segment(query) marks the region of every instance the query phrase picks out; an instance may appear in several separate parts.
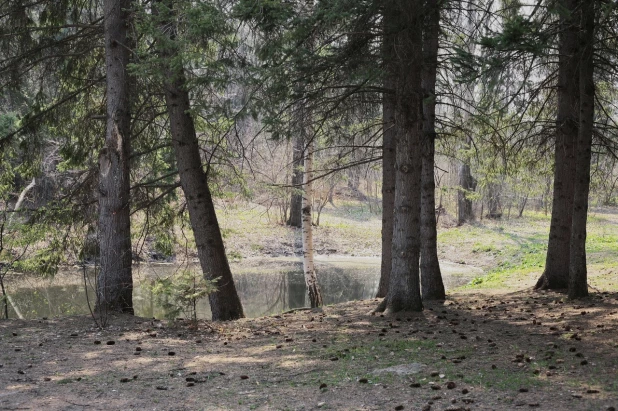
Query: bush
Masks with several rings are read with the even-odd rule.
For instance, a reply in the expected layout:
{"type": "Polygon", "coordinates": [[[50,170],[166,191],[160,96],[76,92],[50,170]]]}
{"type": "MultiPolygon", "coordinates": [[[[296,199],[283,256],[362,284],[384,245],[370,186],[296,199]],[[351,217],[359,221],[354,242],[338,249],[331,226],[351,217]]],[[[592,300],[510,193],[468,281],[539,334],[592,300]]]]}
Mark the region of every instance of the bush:
{"type": "Polygon", "coordinates": [[[197,318],[196,306],[198,301],[213,292],[217,291],[216,284],[218,278],[211,280],[206,280],[201,273],[197,273],[191,270],[184,270],[178,274],[162,279],[157,279],[152,282],[151,289],[152,293],[156,296],[159,301],[161,306],[165,311],[167,319],[174,320],[182,314],[196,322],[197,318]]]}

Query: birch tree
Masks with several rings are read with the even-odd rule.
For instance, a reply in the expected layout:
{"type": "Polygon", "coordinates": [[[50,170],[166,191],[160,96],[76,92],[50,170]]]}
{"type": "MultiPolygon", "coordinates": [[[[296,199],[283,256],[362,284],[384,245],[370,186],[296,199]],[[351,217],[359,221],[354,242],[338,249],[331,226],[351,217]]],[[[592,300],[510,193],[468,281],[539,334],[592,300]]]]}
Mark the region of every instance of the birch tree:
{"type": "Polygon", "coordinates": [[[303,270],[311,308],[321,307],[323,304],[321,292],[318,282],[317,275],[314,264],[314,253],[312,219],[313,175],[314,145],[315,146],[314,136],[307,136],[306,153],[303,160],[303,183],[302,206],[302,237],[303,259],[303,270]]]}

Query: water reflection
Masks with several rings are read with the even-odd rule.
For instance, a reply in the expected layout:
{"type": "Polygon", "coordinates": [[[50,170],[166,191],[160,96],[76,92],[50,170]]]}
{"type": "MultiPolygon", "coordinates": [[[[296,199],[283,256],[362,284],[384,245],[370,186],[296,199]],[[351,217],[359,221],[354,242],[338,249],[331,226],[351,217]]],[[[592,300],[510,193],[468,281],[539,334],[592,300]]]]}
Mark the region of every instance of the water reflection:
{"type": "MultiPolygon", "coordinates": [[[[290,259],[268,259],[264,265],[254,264],[249,268],[238,265],[233,268],[237,288],[247,317],[258,317],[310,305],[306,293],[301,263],[290,259]]],[[[16,274],[9,276],[8,291],[10,295],[10,317],[32,318],[82,314],[89,313],[82,271],[76,269],[59,273],[55,279],[48,280],[16,274]]],[[[345,258],[320,260],[316,264],[325,305],[354,300],[373,298],[378,288],[380,264],[379,258],[345,258]]],[[[141,265],[134,268],[135,285],[134,294],[134,305],[136,316],[165,318],[165,313],[148,286],[153,278],[169,276],[187,267],[175,265],[141,265]]],[[[466,266],[446,263],[441,265],[444,279],[447,290],[466,283],[480,274],[479,270],[466,266]]],[[[211,314],[207,298],[198,302],[197,313],[199,318],[210,318],[211,314]]],[[[94,269],[87,269],[89,303],[94,304],[94,294],[93,289],[94,269]]]]}
{"type": "MultiPolygon", "coordinates": [[[[83,274],[78,270],[60,273],[54,280],[43,280],[32,277],[22,276],[8,284],[11,301],[9,313],[11,318],[21,317],[26,318],[49,317],[90,313],[83,280],[83,274]]],[[[246,270],[241,270],[235,274],[236,285],[247,317],[257,317],[307,306],[309,302],[306,294],[302,267],[299,263],[293,264],[287,263],[281,268],[257,268],[246,270]]],[[[330,304],[373,297],[377,289],[379,273],[379,263],[354,265],[333,263],[320,263],[318,267],[324,303],[330,304]]],[[[148,285],[153,278],[168,276],[182,268],[177,266],[153,265],[146,267],[141,267],[136,270],[137,283],[134,290],[134,306],[136,315],[147,317],[165,318],[165,313],[148,285]]],[[[197,313],[199,318],[210,318],[211,314],[207,298],[198,302],[197,313]]],[[[93,289],[94,273],[93,269],[88,269],[88,299],[94,304],[94,294],[93,289]]]]}

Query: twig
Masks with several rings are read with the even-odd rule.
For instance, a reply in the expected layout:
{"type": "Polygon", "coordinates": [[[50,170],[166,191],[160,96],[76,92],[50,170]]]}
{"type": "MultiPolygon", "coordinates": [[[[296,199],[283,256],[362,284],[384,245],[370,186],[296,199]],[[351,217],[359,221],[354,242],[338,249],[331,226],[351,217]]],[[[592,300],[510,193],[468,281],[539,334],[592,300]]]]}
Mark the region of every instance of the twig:
{"type": "Polygon", "coordinates": [[[88,293],[87,275],[86,270],[86,266],[84,263],[83,268],[84,289],[86,296],[87,306],[88,306],[90,313],[96,326],[102,329],[102,328],[92,309],[91,302],[90,304],[88,293]]]}

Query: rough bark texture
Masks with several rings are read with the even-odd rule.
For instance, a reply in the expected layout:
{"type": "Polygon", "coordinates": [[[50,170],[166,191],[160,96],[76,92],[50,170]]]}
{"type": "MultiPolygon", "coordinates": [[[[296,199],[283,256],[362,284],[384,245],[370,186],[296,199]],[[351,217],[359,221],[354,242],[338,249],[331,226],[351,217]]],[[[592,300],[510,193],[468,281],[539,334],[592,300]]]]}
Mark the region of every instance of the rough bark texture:
{"type": "Polygon", "coordinates": [[[423,133],[421,72],[422,54],[422,10],[422,1],[391,0],[384,4],[385,36],[393,36],[393,48],[387,51],[385,58],[387,70],[394,81],[395,99],[395,123],[400,130],[397,134],[396,155],[396,179],[392,255],[392,266],[387,297],[378,309],[384,308],[388,312],[409,311],[421,311],[423,307],[421,299],[419,271],[420,243],[421,178],[422,170],[421,142],[423,133]]]}
{"type": "Polygon", "coordinates": [[[580,107],[579,127],[577,143],[576,166],[576,177],[574,191],[573,210],[570,249],[570,268],[568,290],[568,296],[572,299],[586,297],[588,293],[586,258],[586,229],[590,180],[590,168],[594,113],[594,98],[595,90],[593,76],[594,72],[593,53],[595,22],[594,1],[581,2],[582,26],[580,48],[581,46],[581,62],[579,67],[580,107]]]}
{"type": "Polygon", "coordinates": [[[133,289],[131,265],[132,261],[130,223],[130,197],[129,154],[130,134],[129,85],[127,69],[129,58],[127,30],[130,0],[104,0],[105,21],[104,25],[105,35],[107,115],[105,145],[99,156],[99,225],[100,271],[97,277],[97,310],[116,311],[133,313],[132,294],[133,289]]]}
{"type": "Polygon", "coordinates": [[[293,159],[292,184],[294,187],[291,195],[290,204],[290,215],[286,225],[300,228],[302,224],[302,200],[301,185],[303,181],[303,174],[302,170],[305,147],[304,148],[305,143],[301,136],[295,136],[293,140],[293,159]]]}
{"type": "Polygon", "coordinates": [[[439,39],[439,24],[440,12],[437,0],[426,0],[425,21],[423,45],[423,60],[422,85],[424,93],[423,106],[422,176],[421,209],[421,252],[420,261],[422,296],[423,300],[445,300],[445,290],[441,275],[437,251],[437,234],[435,210],[435,188],[434,165],[436,132],[435,131],[435,112],[436,102],[435,87],[437,74],[439,39]]]}
{"type": "MultiPolygon", "coordinates": [[[[382,203],[382,228],[381,239],[382,243],[381,274],[376,298],[386,297],[388,291],[392,260],[392,244],[394,203],[395,187],[395,161],[396,127],[394,123],[394,98],[392,94],[385,94],[383,98],[383,153],[382,164],[383,168],[382,203]]],[[[385,83],[385,88],[392,88],[392,85],[385,83]]]]}
{"type": "MultiPolygon", "coordinates": [[[[322,297],[314,265],[314,257],[312,221],[312,207],[313,185],[311,181],[313,172],[313,164],[314,148],[313,136],[309,136],[304,160],[303,181],[302,212],[302,235],[303,257],[303,267],[305,280],[311,308],[321,307],[323,304],[322,297]]],[[[301,122],[305,116],[301,114],[301,122]]],[[[304,110],[300,109],[301,113],[304,110]]]]}
{"type": "Polygon", "coordinates": [[[578,134],[579,112],[579,49],[577,8],[579,0],[563,0],[558,3],[564,11],[560,13],[560,26],[558,76],[558,98],[557,127],[555,147],[555,162],[552,209],[550,229],[545,268],[535,287],[539,289],[566,289],[568,285],[570,257],[570,247],[575,171],[575,146],[578,134]]]}
{"type": "MultiPolygon", "coordinates": [[[[181,184],[186,201],[201,268],[206,279],[212,280],[217,278],[217,291],[209,295],[209,299],[213,320],[225,321],[238,319],[244,317],[243,309],[233,279],[227,258],[206,174],[203,168],[198,141],[193,120],[190,114],[190,101],[183,69],[176,66],[166,66],[165,95],[171,130],[172,142],[181,184]]],[[[176,55],[173,49],[163,50],[162,54],[168,61],[176,55]]],[[[166,33],[173,38],[173,31],[168,28],[166,33]]]]}

